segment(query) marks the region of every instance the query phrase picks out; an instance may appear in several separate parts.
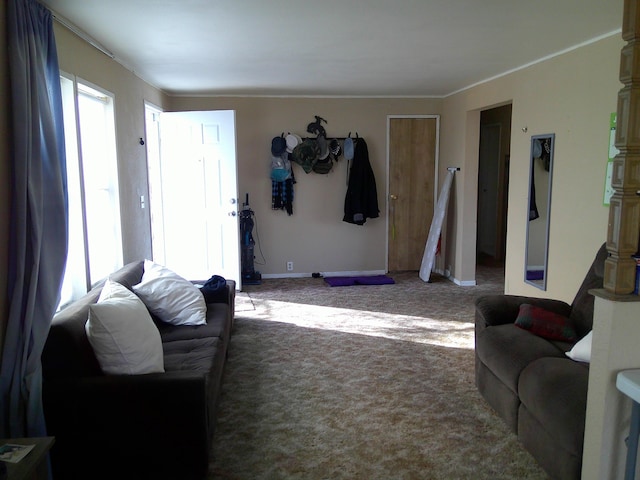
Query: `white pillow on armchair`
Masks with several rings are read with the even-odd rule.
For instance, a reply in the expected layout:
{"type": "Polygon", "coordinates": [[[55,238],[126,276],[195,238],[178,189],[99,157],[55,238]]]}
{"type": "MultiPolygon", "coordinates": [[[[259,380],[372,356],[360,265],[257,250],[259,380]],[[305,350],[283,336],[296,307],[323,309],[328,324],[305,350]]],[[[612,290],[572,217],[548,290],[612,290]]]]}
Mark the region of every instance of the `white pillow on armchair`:
{"type": "Polygon", "coordinates": [[[591,330],[587,335],[577,342],[570,351],[566,352],[566,355],[573,360],[583,362],[590,363],[591,356],[592,334],[591,330]]]}

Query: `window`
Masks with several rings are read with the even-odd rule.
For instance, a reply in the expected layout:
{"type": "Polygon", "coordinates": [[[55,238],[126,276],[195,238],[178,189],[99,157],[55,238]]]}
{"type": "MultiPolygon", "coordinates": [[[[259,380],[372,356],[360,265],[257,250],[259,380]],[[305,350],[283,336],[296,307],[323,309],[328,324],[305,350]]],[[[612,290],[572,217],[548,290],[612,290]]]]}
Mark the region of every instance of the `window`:
{"type": "Polygon", "coordinates": [[[89,289],[113,271],[122,266],[122,249],[114,114],[113,95],[79,80],[61,76],[66,149],[69,204],[69,249],[62,289],[60,306],[64,305],[86,293],[89,289]]]}

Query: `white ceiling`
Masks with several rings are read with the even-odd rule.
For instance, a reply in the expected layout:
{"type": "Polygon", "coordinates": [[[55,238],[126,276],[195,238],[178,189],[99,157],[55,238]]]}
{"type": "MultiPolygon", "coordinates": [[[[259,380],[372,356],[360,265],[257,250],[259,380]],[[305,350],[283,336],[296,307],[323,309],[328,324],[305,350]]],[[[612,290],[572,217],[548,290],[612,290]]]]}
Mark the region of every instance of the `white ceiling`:
{"type": "Polygon", "coordinates": [[[171,94],[381,96],[443,96],[587,42],[619,31],[622,21],[623,0],[241,0],[41,0],[45,5],[89,34],[113,53],[116,59],[153,85],[171,94]]]}

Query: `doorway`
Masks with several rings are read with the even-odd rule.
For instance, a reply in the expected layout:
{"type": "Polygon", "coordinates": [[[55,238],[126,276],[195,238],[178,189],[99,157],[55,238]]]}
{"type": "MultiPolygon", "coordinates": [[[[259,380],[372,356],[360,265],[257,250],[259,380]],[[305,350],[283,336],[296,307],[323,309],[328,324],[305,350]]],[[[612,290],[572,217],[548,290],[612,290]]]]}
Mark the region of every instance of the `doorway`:
{"type": "Polygon", "coordinates": [[[406,271],[419,271],[434,211],[436,190],[439,123],[439,115],[428,116],[388,116],[388,166],[389,170],[388,181],[388,229],[387,268],[389,272],[406,271]]]}
{"type": "Polygon", "coordinates": [[[146,117],[147,151],[153,260],[169,268],[185,278],[196,280],[205,280],[216,274],[237,282],[237,288],[241,289],[236,152],[235,111],[163,112],[147,104],[146,117]]]}
{"type": "Polygon", "coordinates": [[[503,268],[506,254],[507,210],[511,128],[511,118],[512,106],[510,104],[487,110],[481,112],[478,178],[477,221],[476,264],[486,266],[503,268]]]}

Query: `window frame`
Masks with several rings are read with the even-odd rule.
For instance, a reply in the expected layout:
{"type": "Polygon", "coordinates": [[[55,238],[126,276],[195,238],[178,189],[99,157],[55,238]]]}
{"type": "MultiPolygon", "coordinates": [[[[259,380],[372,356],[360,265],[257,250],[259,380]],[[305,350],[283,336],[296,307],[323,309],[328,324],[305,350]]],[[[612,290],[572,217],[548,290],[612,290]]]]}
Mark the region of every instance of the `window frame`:
{"type": "MultiPolygon", "coordinates": [[[[109,159],[110,164],[107,168],[109,178],[107,190],[114,219],[113,236],[109,241],[114,242],[112,259],[116,268],[123,266],[123,248],[118,151],[116,130],[116,102],[115,94],[78,76],[61,71],[60,75],[63,100],[63,109],[73,107],[73,120],[67,109],[64,113],[65,135],[67,155],[67,177],[69,188],[69,247],[65,268],[64,285],[70,286],[66,291],[70,293],[60,300],[59,311],[85,294],[105,280],[111,270],[104,276],[92,279],[91,264],[91,251],[88,216],[87,195],[87,178],[85,174],[89,167],[84,157],[81,127],[81,109],[78,95],[93,96],[100,102],[98,95],[103,95],[109,110],[105,116],[106,134],[109,151],[106,155],[109,159]],[[75,272],[67,279],[67,271],[72,245],[76,248],[82,248],[82,255],[76,258],[75,272]],[[76,230],[72,231],[72,215],[80,215],[75,220],[76,230]],[[71,235],[82,235],[81,240],[73,239],[71,235]],[[70,162],[76,163],[69,168],[70,162]],[[76,197],[72,198],[72,192],[76,197]]],[[[98,256],[102,255],[99,246],[96,250],[98,256]]]]}

